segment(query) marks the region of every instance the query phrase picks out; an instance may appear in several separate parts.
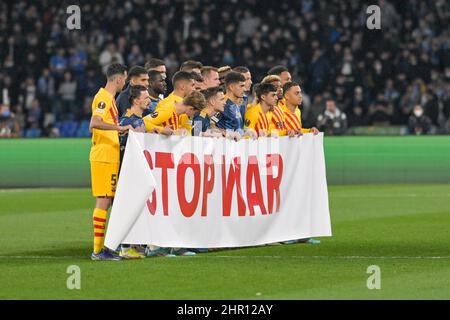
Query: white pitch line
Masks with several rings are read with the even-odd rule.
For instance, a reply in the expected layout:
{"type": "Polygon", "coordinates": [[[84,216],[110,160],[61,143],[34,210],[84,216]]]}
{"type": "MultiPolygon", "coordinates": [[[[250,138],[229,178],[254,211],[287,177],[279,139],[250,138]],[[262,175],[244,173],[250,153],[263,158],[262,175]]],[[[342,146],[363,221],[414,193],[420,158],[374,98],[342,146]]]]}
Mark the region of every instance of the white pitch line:
{"type": "MultiPolygon", "coordinates": [[[[280,259],[284,258],[297,259],[342,259],[346,260],[369,259],[387,259],[385,260],[406,259],[404,260],[411,259],[418,260],[425,259],[429,260],[450,259],[450,256],[256,256],[248,255],[250,256],[225,255],[217,256],[201,254],[195,256],[181,257],[184,258],[188,258],[229,259],[246,259],[250,258],[267,259],[280,259]]],[[[87,255],[85,256],[8,256],[2,255],[0,259],[38,259],[47,260],[70,259],[87,259],[91,258],[87,255]]]]}

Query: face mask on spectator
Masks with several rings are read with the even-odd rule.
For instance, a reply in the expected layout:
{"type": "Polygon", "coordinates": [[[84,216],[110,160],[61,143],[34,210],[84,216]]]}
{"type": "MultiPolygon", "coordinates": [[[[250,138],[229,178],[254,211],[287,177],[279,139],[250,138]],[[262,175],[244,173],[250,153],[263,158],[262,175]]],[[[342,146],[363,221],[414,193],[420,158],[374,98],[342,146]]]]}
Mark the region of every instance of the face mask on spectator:
{"type": "Polygon", "coordinates": [[[1,114],[0,114],[2,118],[9,118],[11,114],[10,110],[8,109],[4,109],[6,110],[3,110],[1,114]]]}
{"type": "Polygon", "coordinates": [[[420,117],[422,116],[423,112],[423,110],[417,109],[415,110],[414,111],[414,115],[419,118],[420,117]]]}

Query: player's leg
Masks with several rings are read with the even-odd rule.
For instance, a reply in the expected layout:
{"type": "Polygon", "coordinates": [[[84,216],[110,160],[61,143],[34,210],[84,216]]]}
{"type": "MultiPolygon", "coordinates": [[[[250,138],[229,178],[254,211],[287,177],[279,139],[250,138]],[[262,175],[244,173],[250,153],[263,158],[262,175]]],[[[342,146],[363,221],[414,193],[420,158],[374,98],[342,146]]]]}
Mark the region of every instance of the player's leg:
{"type": "Polygon", "coordinates": [[[92,191],[93,195],[96,199],[96,204],[93,212],[94,248],[91,258],[94,260],[121,260],[121,257],[110,250],[104,248],[104,241],[108,211],[111,205],[114,196],[117,183],[117,177],[119,164],[98,162],[91,162],[91,173],[92,191]]]}

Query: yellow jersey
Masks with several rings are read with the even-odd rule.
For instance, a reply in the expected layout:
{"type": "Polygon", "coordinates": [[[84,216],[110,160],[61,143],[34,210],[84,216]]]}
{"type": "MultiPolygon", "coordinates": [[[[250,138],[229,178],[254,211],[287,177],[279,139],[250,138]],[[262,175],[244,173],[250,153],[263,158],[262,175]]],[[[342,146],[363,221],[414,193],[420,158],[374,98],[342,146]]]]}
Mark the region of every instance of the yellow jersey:
{"type": "Polygon", "coordinates": [[[269,120],[267,116],[262,110],[261,105],[258,103],[248,110],[246,111],[245,116],[244,127],[246,128],[250,128],[256,131],[259,137],[261,130],[265,130],[268,135],[270,132],[269,124],[269,120]]]}
{"type": "Polygon", "coordinates": [[[292,130],[290,129],[297,130],[301,130],[302,133],[307,133],[311,132],[311,129],[302,128],[301,115],[301,111],[299,107],[296,107],[294,112],[291,112],[286,105],[285,103],[282,107],[282,111],[284,112],[285,118],[285,125],[287,130],[292,130]]]}
{"type": "Polygon", "coordinates": [[[275,105],[274,109],[272,111],[268,111],[267,113],[267,117],[269,121],[269,127],[271,132],[278,131],[278,135],[281,136],[285,136],[287,132],[285,124],[285,118],[284,113],[280,106],[279,105],[275,105]]]}
{"type": "MultiPolygon", "coordinates": [[[[92,134],[92,144],[90,154],[90,161],[112,163],[120,163],[120,154],[119,135],[117,130],[103,130],[94,128],[92,134]]],[[[101,87],[97,94],[96,94],[92,103],[92,116],[99,116],[105,123],[118,125],[119,121],[118,114],[118,110],[116,106],[114,97],[109,92],[101,87]]]]}
{"type": "Polygon", "coordinates": [[[180,126],[180,122],[176,110],[175,103],[181,103],[184,99],[172,93],[169,96],[159,102],[156,108],[155,112],[152,113],[143,118],[147,132],[150,132],[156,129],[160,131],[166,126],[172,126],[172,130],[177,130],[180,126]]]}
{"type": "Polygon", "coordinates": [[[188,130],[189,134],[193,133],[192,132],[192,122],[193,120],[189,118],[187,114],[183,114],[179,116],[179,124],[180,128],[184,128],[188,130]]]}

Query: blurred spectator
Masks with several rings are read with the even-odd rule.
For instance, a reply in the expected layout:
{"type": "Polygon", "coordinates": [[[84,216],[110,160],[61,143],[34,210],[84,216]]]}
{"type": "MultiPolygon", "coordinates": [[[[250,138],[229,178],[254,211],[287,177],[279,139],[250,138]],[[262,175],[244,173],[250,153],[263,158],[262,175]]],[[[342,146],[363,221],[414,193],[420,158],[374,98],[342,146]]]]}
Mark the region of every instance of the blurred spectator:
{"type": "Polygon", "coordinates": [[[376,101],[369,106],[369,117],[368,121],[370,125],[379,126],[387,126],[392,124],[392,118],[394,110],[392,103],[385,100],[383,94],[379,94],[376,101]]]}
{"type": "MultiPolygon", "coordinates": [[[[74,116],[79,114],[79,112],[76,108],[75,103],[77,86],[77,82],[73,78],[71,72],[65,72],[63,81],[60,85],[58,91],[59,98],[61,99],[61,113],[62,118],[66,120],[68,119],[73,120],[74,116]]],[[[55,117],[59,120],[59,116],[55,117]]]]}
{"type": "Polygon", "coordinates": [[[347,119],[346,115],[337,108],[335,101],[331,100],[326,100],[326,109],[323,113],[318,116],[317,121],[317,125],[318,129],[328,135],[341,135],[345,133],[347,129],[347,119]]]}
{"type": "Polygon", "coordinates": [[[14,121],[14,116],[10,109],[7,105],[0,105],[0,138],[9,138],[18,136],[19,131],[14,121]]]}
{"type": "Polygon", "coordinates": [[[420,135],[424,134],[428,134],[430,132],[432,123],[429,117],[424,114],[424,111],[421,105],[416,105],[413,110],[408,122],[408,130],[410,134],[420,135]]]}
{"type": "MultiPolygon", "coordinates": [[[[154,57],[162,58],[169,79],[179,68],[182,61],[195,60],[215,67],[244,65],[249,68],[255,83],[259,82],[273,66],[282,65],[288,67],[293,80],[301,83],[303,92],[309,95],[312,102],[310,109],[304,104],[304,123],[315,123],[318,113],[323,113],[325,97],[334,96],[343,113],[349,116],[349,125],[369,123],[381,115],[390,119],[380,122],[406,126],[414,105],[421,104],[435,126],[441,126],[441,132],[445,131],[445,94],[450,78],[450,2],[445,0],[425,1],[409,1],[375,0],[370,2],[354,0],[345,1],[335,0],[319,1],[305,0],[263,1],[248,0],[232,1],[193,0],[185,1],[153,1],[129,0],[124,2],[109,0],[101,3],[81,1],[79,5],[83,14],[83,29],[68,32],[60,12],[64,12],[69,1],[39,3],[28,0],[2,2],[0,18],[0,103],[17,106],[20,96],[25,111],[33,97],[31,81],[26,86],[27,78],[33,79],[40,105],[48,120],[40,123],[41,129],[52,122],[50,111],[55,108],[55,95],[64,79],[65,72],[72,72],[72,81],[76,82],[76,101],[80,106],[70,111],[72,117],[83,118],[89,110],[85,106],[105,80],[103,72],[112,61],[140,66],[154,57]],[[366,10],[368,4],[380,5],[382,30],[369,30],[365,27],[367,15],[366,10]],[[380,93],[384,101],[380,108],[380,93]]],[[[219,73],[221,78],[227,71],[219,73]]]]}
{"type": "Polygon", "coordinates": [[[99,62],[102,68],[103,74],[105,74],[107,68],[110,64],[115,62],[123,64],[125,62],[121,53],[117,51],[117,49],[116,45],[112,42],[111,42],[107,44],[105,48],[101,53],[99,57],[99,62]]]}

